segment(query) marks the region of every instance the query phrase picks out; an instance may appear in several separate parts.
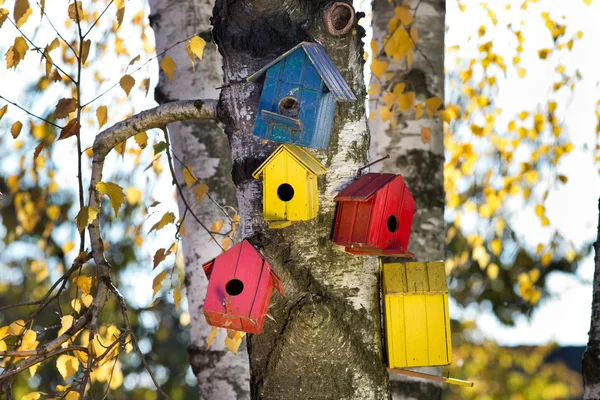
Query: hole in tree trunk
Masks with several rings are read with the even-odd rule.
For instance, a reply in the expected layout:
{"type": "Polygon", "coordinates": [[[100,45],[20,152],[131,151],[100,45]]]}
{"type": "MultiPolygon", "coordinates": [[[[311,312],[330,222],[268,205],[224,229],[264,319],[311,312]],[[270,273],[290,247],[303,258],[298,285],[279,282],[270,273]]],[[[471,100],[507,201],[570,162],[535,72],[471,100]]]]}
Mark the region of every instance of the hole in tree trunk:
{"type": "Polygon", "coordinates": [[[293,198],[294,194],[294,190],[292,186],[286,183],[284,183],[279,186],[277,190],[277,194],[280,199],[285,202],[289,201],[293,198]]]}
{"type": "Polygon", "coordinates": [[[354,25],[355,17],[355,13],[353,7],[347,3],[337,2],[330,6],[328,10],[325,13],[324,20],[326,29],[328,33],[335,36],[339,36],[348,33],[354,25]]]}
{"type": "Polygon", "coordinates": [[[398,228],[398,222],[397,218],[393,215],[390,215],[387,221],[387,227],[390,232],[396,232],[398,228]]]}
{"type": "Polygon", "coordinates": [[[279,113],[282,115],[294,118],[298,116],[299,112],[300,105],[297,99],[293,97],[288,96],[283,98],[279,103],[279,113]]]}
{"type": "Polygon", "coordinates": [[[231,296],[236,296],[242,293],[244,286],[243,282],[237,279],[233,279],[229,281],[228,281],[225,288],[227,294],[231,296]]]}

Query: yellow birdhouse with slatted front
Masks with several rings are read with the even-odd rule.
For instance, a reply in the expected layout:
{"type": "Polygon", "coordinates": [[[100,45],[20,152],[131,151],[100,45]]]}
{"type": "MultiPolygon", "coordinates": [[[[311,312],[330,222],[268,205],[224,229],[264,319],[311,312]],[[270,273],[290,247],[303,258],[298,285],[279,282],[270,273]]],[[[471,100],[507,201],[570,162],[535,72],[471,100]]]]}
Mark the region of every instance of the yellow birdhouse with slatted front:
{"type": "Polygon", "coordinates": [[[384,263],[380,261],[382,276],[386,350],[390,368],[397,368],[431,366],[442,366],[450,364],[452,360],[451,340],[447,285],[444,265],[443,261],[429,262],[384,263]]]}
{"type": "Polygon", "coordinates": [[[318,213],[318,197],[317,176],[327,173],[325,167],[300,147],[292,145],[284,144],[277,148],[275,152],[269,156],[253,174],[256,179],[263,178],[263,209],[264,219],[271,222],[270,228],[283,228],[296,221],[309,220],[316,217],[318,213]]]}

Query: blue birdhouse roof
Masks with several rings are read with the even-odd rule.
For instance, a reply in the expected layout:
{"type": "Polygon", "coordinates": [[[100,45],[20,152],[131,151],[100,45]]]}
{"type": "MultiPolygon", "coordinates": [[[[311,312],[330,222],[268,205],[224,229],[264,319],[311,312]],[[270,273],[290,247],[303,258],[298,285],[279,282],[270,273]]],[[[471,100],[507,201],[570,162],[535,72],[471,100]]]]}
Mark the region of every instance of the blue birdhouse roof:
{"type": "Polygon", "coordinates": [[[247,81],[255,81],[271,67],[294,52],[299,48],[303,50],[334,97],[337,102],[351,102],[356,101],[356,97],[324,49],[319,43],[313,42],[302,42],[297,45],[268,64],[258,71],[248,77],[247,81]]]}

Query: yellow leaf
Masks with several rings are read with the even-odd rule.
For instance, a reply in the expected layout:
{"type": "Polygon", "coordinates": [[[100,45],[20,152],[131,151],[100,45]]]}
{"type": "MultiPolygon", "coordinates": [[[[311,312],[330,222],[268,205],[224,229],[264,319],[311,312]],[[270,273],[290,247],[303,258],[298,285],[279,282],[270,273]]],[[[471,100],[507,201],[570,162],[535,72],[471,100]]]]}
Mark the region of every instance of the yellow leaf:
{"type": "Polygon", "coordinates": [[[68,14],[69,18],[75,22],[82,21],[85,19],[81,1],[77,1],[74,3],[69,4],[68,9],[68,14]]]}
{"type": "Polygon", "coordinates": [[[160,63],[160,68],[164,71],[168,78],[171,84],[173,80],[176,67],[176,63],[174,62],[170,56],[166,55],[162,60],[160,63]]]}
{"type": "Polygon", "coordinates": [[[148,136],[146,132],[142,132],[135,135],[134,138],[135,141],[141,149],[143,149],[147,146],[148,136]]]}
{"type": "Polygon", "coordinates": [[[129,95],[132,87],[133,87],[135,83],[135,79],[132,76],[128,75],[124,75],[120,80],[120,85],[127,95],[129,95]]]}
{"type": "Polygon", "coordinates": [[[163,228],[167,225],[174,222],[175,220],[175,215],[171,212],[166,212],[157,223],[153,225],[148,234],[155,230],[157,231],[163,228]]]}
{"type": "Polygon", "coordinates": [[[48,206],[46,209],[46,213],[48,217],[49,218],[54,221],[55,220],[59,217],[60,213],[60,208],[56,205],[53,204],[53,205],[48,206]]]}
{"type": "Polygon", "coordinates": [[[162,287],[162,283],[166,277],[166,271],[163,271],[155,277],[153,281],[152,288],[153,286],[153,298],[155,297],[158,292],[162,287]]]}
{"type": "Polygon", "coordinates": [[[224,251],[225,251],[230,247],[232,243],[232,239],[229,237],[225,237],[222,241],[221,246],[222,246],[224,251]]]}
{"type": "Polygon", "coordinates": [[[541,260],[542,265],[546,267],[551,264],[552,258],[552,254],[550,253],[546,253],[542,255],[541,260]]]}
{"type": "Polygon", "coordinates": [[[382,107],[380,111],[381,118],[383,122],[386,122],[390,120],[394,114],[392,111],[393,110],[389,107],[382,107]]]}
{"type": "Polygon", "coordinates": [[[57,368],[60,373],[65,381],[75,374],[79,368],[79,360],[75,357],[67,354],[63,354],[58,357],[56,361],[57,368]]]}
{"type": "Polygon", "coordinates": [[[81,299],[84,305],[88,308],[89,308],[93,300],[93,296],[90,294],[83,293],[81,296],[81,299]]]}
{"type": "Polygon", "coordinates": [[[66,315],[62,317],[61,322],[61,327],[57,333],[57,337],[58,337],[68,330],[72,326],[74,321],[74,317],[70,315],[66,315]]]}
{"type": "Polygon", "coordinates": [[[193,38],[187,41],[186,46],[186,51],[192,63],[193,71],[195,71],[195,62],[194,55],[196,55],[201,61],[203,57],[203,52],[206,42],[201,38],[195,35],[193,38]]]}
{"type": "Polygon", "coordinates": [[[8,10],[4,8],[0,8],[0,26],[1,28],[3,24],[8,17],[9,13],[9,11],[8,10]]]}
{"type": "Polygon", "coordinates": [[[181,291],[181,280],[180,280],[174,291],[173,295],[175,308],[175,311],[177,311],[182,298],[181,291]]]}
{"type": "Polygon", "coordinates": [[[85,276],[81,275],[83,276],[78,276],[73,278],[72,281],[81,289],[83,293],[88,294],[90,293],[92,285],[92,278],[88,276],[85,276]]]}
{"type": "Polygon", "coordinates": [[[435,112],[440,108],[443,102],[442,98],[437,97],[433,97],[428,99],[427,99],[425,103],[426,110],[429,117],[432,117],[435,112]]]}
{"type": "Polygon", "coordinates": [[[132,59],[131,60],[128,65],[130,66],[134,64],[136,62],[140,60],[140,55],[138,54],[137,56],[132,59]]]}
{"type": "Polygon", "coordinates": [[[149,90],[150,83],[150,79],[148,77],[141,82],[140,87],[141,88],[145,90],[145,97],[147,97],[149,90]]]}
{"type": "Polygon", "coordinates": [[[156,251],[154,256],[153,259],[153,269],[155,269],[161,262],[165,260],[168,253],[165,248],[161,248],[156,251]]]}
{"type": "Polygon", "coordinates": [[[29,329],[24,333],[20,349],[23,350],[32,350],[36,348],[38,343],[40,343],[36,341],[37,336],[36,332],[30,329],[29,329]]]}
{"type": "Polygon", "coordinates": [[[73,98],[68,98],[64,99],[60,99],[57,104],[55,108],[55,117],[58,119],[66,118],[71,112],[75,111],[77,105],[77,101],[73,98]]]}
{"type": "Polygon", "coordinates": [[[62,246],[62,250],[65,254],[70,252],[75,246],[74,242],[72,241],[68,241],[62,246]]]}
{"type": "Polygon", "coordinates": [[[114,148],[117,153],[123,157],[126,147],[126,140],[125,140],[116,145],[114,148]]]}
{"type": "Polygon", "coordinates": [[[32,14],[32,10],[27,0],[16,0],[14,8],[14,12],[13,14],[16,25],[20,28],[27,20],[30,15],[32,14]]]}
{"type": "Polygon", "coordinates": [[[91,43],[91,40],[88,39],[88,40],[83,41],[82,45],[82,49],[81,58],[83,64],[85,64],[89,55],[89,51],[91,43]]]}
{"type": "Polygon", "coordinates": [[[231,338],[229,334],[228,334],[225,339],[225,346],[234,354],[236,354],[241,344],[244,333],[237,331],[233,331],[236,333],[231,338]]]}
{"type": "Polygon", "coordinates": [[[22,124],[20,121],[16,121],[16,122],[12,124],[11,129],[11,133],[13,138],[16,139],[19,135],[21,131],[23,125],[22,124]]]}
{"type": "Polygon", "coordinates": [[[210,231],[214,233],[219,233],[223,227],[224,224],[222,220],[218,220],[211,225],[210,231]]]}
{"type": "Polygon", "coordinates": [[[83,231],[91,222],[95,220],[98,214],[98,209],[87,207],[89,206],[83,206],[75,218],[75,222],[79,231],[83,231]]]}
{"type": "Polygon", "coordinates": [[[0,352],[6,351],[7,350],[7,346],[5,342],[2,340],[0,340],[0,352]]]}
{"type": "Polygon", "coordinates": [[[413,105],[415,100],[415,92],[407,92],[409,93],[404,93],[399,95],[398,98],[398,104],[400,109],[404,112],[408,111],[413,105]]]}
{"type": "MultiPolygon", "coordinates": [[[[65,400],[79,400],[80,398],[80,396],[78,392],[74,391],[69,391],[65,397],[65,400]]],[[[112,385],[112,380],[111,382],[111,387],[112,385]]]]}
{"type": "Polygon", "coordinates": [[[535,212],[538,217],[542,217],[544,215],[545,211],[545,207],[542,205],[538,204],[535,209],[535,212]]]}
{"type": "Polygon", "coordinates": [[[96,189],[101,193],[109,197],[110,203],[114,210],[116,215],[120,207],[124,203],[125,195],[122,187],[114,183],[110,182],[98,182],[96,185],[96,189]]]}
{"type": "Polygon", "coordinates": [[[41,393],[39,392],[32,392],[25,395],[20,399],[23,400],[35,400],[40,399],[41,393]]]}
{"type": "Polygon", "coordinates": [[[30,372],[30,376],[33,377],[35,375],[40,364],[38,363],[37,363],[28,368],[29,372],[30,372]]]}
{"type": "Polygon", "coordinates": [[[374,76],[378,77],[376,78],[381,78],[388,68],[388,63],[384,61],[381,61],[375,58],[373,58],[370,69],[374,76]]]}
{"type": "Polygon", "coordinates": [[[81,301],[78,299],[74,299],[71,301],[71,305],[74,311],[75,311],[78,313],[80,312],[81,308],[81,301]]]}
{"type": "Polygon", "coordinates": [[[187,166],[183,171],[183,178],[185,183],[188,188],[192,187],[197,180],[198,180],[196,176],[194,174],[191,166],[187,166]]]}
{"type": "Polygon", "coordinates": [[[487,270],[488,277],[493,280],[497,278],[498,277],[499,269],[498,265],[494,263],[492,263],[488,265],[487,270]]]}
{"type": "Polygon", "coordinates": [[[58,140],[63,140],[78,134],[80,130],[80,125],[75,118],[69,121],[66,126],[62,129],[59,137],[58,140]]]}
{"type": "Polygon", "coordinates": [[[492,253],[496,255],[497,257],[500,253],[502,248],[502,243],[499,239],[495,239],[490,242],[490,247],[492,251],[492,253]]]}
{"type": "Polygon", "coordinates": [[[207,351],[210,347],[218,331],[218,328],[213,327],[212,330],[207,339],[207,344],[206,349],[207,351]]]}
{"type": "Polygon", "coordinates": [[[483,25],[482,24],[479,28],[478,33],[479,37],[481,37],[485,35],[486,31],[486,27],[483,25]]]}
{"type": "Polygon", "coordinates": [[[25,54],[29,48],[27,43],[24,38],[19,36],[15,38],[14,44],[9,48],[6,54],[7,68],[16,68],[20,61],[24,59],[25,54]]]}
{"type": "Polygon", "coordinates": [[[539,180],[539,173],[535,170],[528,170],[524,175],[526,182],[532,185],[539,180]]]}
{"type": "Polygon", "coordinates": [[[525,77],[527,71],[526,70],[525,68],[519,68],[517,71],[518,75],[520,78],[524,78],[524,75],[525,77]]]}
{"type": "Polygon", "coordinates": [[[405,5],[398,7],[394,9],[396,17],[406,26],[410,25],[413,21],[414,18],[409,6],[405,5]]]}
{"type": "Polygon", "coordinates": [[[134,205],[140,202],[142,194],[142,192],[138,190],[131,186],[127,186],[125,197],[129,205],[134,205]]]}
{"type": "Polygon", "coordinates": [[[107,106],[102,106],[98,107],[96,111],[96,115],[99,127],[100,128],[106,124],[107,120],[107,106]]]}
{"type": "Polygon", "coordinates": [[[431,131],[429,127],[422,127],[421,132],[421,139],[424,144],[426,144],[430,141],[431,137],[431,131]]]}
{"type": "Polygon", "coordinates": [[[583,0],[586,5],[590,6],[592,2],[592,0],[583,0]]]}
{"type": "Polygon", "coordinates": [[[547,49],[547,48],[545,49],[541,49],[538,51],[538,55],[540,59],[546,59],[551,52],[551,49],[547,49]]]}
{"type": "Polygon", "coordinates": [[[8,104],[7,104],[1,108],[0,109],[0,121],[5,114],[6,114],[8,106],[8,104]]]}
{"type": "Polygon", "coordinates": [[[193,188],[193,191],[196,196],[196,201],[201,201],[207,194],[209,190],[209,186],[203,183],[200,183],[193,188]]]}
{"type": "Polygon", "coordinates": [[[8,334],[11,335],[20,335],[24,332],[26,328],[24,320],[18,320],[11,323],[8,328],[8,334]]]}
{"type": "Polygon", "coordinates": [[[452,109],[445,109],[447,110],[442,110],[438,111],[438,115],[444,122],[449,123],[454,119],[458,118],[457,117],[457,116],[452,109]]]}

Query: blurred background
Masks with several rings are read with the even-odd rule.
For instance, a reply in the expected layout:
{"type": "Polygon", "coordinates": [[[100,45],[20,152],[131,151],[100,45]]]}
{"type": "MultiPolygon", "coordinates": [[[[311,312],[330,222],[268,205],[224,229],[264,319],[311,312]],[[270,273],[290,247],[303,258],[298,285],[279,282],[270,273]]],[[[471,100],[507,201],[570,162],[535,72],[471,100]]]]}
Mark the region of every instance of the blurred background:
{"type": "MultiPolygon", "coordinates": [[[[475,381],[474,389],[448,387],[447,398],[565,399],[581,397],[581,360],[590,323],[591,281],[594,267],[590,244],[595,240],[600,192],[598,125],[600,121],[600,55],[595,51],[599,30],[600,2],[539,0],[481,2],[448,0],[446,4],[445,71],[445,112],[437,117],[444,120],[447,267],[451,296],[454,361],[448,373],[475,381]]],[[[196,379],[189,366],[187,350],[190,318],[185,300],[173,299],[184,278],[182,254],[168,256],[158,269],[152,269],[155,250],[171,245],[176,229],[174,225],[148,233],[165,212],[176,210],[176,199],[164,157],[156,156],[154,146],[162,142],[161,133],[148,131],[146,141],[129,140],[124,147],[109,154],[104,175],[124,188],[127,200],[116,218],[110,207],[103,207],[103,233],[116,282],[131,307],[132,323],[160,384],[176,399],[197,398],[196,379]],[[153,279],[162,270],[169,272],[154,298],[153,279]]],[[[0,306],[38,300],[77,255],[78,234],[73,221],[78,211],[75,143],[55,140],[56,132],[11,104],[0,123],[0,191],[5,195],[0,205],[0,306]],[[15,120],[24,124],[16,139],[10,134],[15,120]],[[45,143],[37,158],[32,156],[40,143],[45,143]]],[[[108,106],[108,126],[136,112],[155,106],[153,91],[159,75],[153,33],[148,24],[149,7],[146,1],[130,0],[118,31],[113,17],[100,19],[91,37],[90,61],[84,72],[83,100],[89,99],[86,125],[82,127],[83,149],[89,148],[100,128],[95,113],[100,105],[108,106]],[[135,89],[127,96],[117,83],[125,72],[135,77],[135,89]]],[[[9,101],[51,120],[57,100],[66,96],[64,85],[41,75],[38,55],[30,54],[14,69],[0,68],[0,108],[9,101]]],[[[95,385],[110,385],[115,398],[156,399],[152,382],[134,353],[119,356],[111,371],[118,379],[98,375],[95,385]]],[[[36,22],[22,28],[32,40],[46,46],[55,35],[50,19],[69,41],[74,37],[73,25],[66,15],[68,2],[60,0],[46,6],[47,19],[33,5],[36,22]]],[[[52,363],[42,363],[34,377],[22,373],[15,381],[15,397],[63,383],[52,363]]],[[[355,1],[355,8],[364,11],[365,46],[367,66],[372,59],[371,1],[355,1]]],[[[19,32],[6,21],[0,31],[0,53],[5,54],[19,32]]],[[[0,310],[0,326],[25,317],[31,308],[0,310]]],[[[55,314],[40,314],[35,321],[50,335],[56,335],[55,314]]],[[[121,322],[117,303],[109,300],[102,318],[121,322]]],[[[92,22],[109,3],[99,0],[85,6],[92,22]]],[[[64,45],[52,56],[68,67],[74,65],[64,45]]],[[[372,138],[373,155],[380,151],[382,138],[372,138]]],[[[366,87],[371,86],[371,68],[365,70],[366,87]]],[[[90,153],[84,156],[84,169],[91,165],[90,153]]],[[[74,297],[75,287],[68,287],[65,298],[74,297]]],[[[9,0],[0,5],[12,11],[14,2],[9,0]]],[[[385,96],[385,92],[370,91],[371,96],[385,96]]]]}

